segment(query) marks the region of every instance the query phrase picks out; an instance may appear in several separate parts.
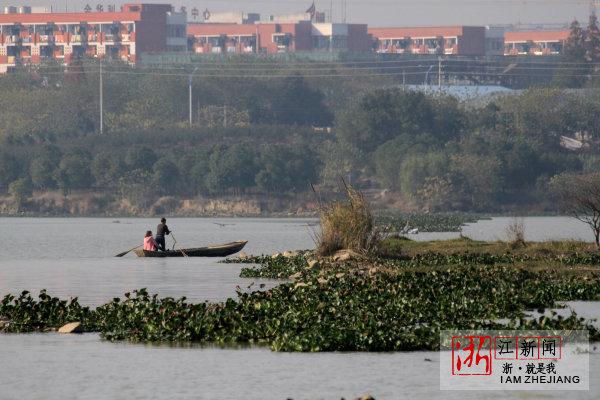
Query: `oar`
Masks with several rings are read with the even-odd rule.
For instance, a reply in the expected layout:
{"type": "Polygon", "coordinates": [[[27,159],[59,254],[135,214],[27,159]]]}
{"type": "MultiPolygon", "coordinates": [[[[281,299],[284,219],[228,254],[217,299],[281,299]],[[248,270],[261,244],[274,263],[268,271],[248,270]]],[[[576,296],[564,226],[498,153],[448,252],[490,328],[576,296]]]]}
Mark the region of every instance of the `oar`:
{"type": "MultiPolygon", "coordinates": [[[[175,237],[174,236],[172,230],[171,233],[171,237],[172,237],[174,241],[173,247],[175,250],[175,246],[177,242],[175,237]]],[[[179,251],[186,257],[188,257],[188,255],[181,249],[176,249],[179,251]]]]}
{"type": "Polygon", "coordinates": [[[143,246],[144,245],[139,245],[137,246],[132,248],[124,252],[118,254],[114,257],[122,257],[128,253],[138,248],[143,246]]]}

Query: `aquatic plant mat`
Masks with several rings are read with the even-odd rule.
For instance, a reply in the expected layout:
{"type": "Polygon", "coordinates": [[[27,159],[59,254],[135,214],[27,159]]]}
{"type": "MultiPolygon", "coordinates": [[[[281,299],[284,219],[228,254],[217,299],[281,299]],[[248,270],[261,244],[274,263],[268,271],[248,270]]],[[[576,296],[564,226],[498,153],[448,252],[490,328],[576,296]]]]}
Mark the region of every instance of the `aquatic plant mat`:
{"type": "Polygon", "coordinates": [[[220,303],[189,304],[185,299],[161,298],[142,289],[93,309],[81,306],[75,298],[67,301],[50,296],[43,291],[36,298],[26,291],[18,296],[6,295],[0,304],[0,332],[46,331],[72,321],[82,321],[83,331],[100,333],[104,339],[150,342],[177,342],[188,341],[223,344],[263,344],[280,351],[380,351],[438,349],[441,329],[501,329],[588,330],[592,341],[600,341],[600,333],[595,326],[573,314],[566,318],[549,312],[537,318],[527,317],[532,311],[555,307],[558,301],[581,300],[600,300],[600,256],[588,250],[588,243],[564,242],[529,245],[512,253],[506,243],[475,242],[467,240],[421,243],[389,238],[385,244],[389,249],[397,249],[396,257],[352,260],[341,263],[320,259],[318,263],[308,261],[314,256],[307,252],[288,257],[266,256],[241,260],[245,262],[259,262],[261,266],[242,269],[242,276],[287,278],[279,285],[267,291],[238,291],[237,298],[220,303]]]}
{"type": "Polygon", "coordinates": [[[468,223],[474,223],[479,220],[489,218],[479,214],[461,213],[437,213],[433,214],[423,213],[406,213],[394,211],[379,211],[374,213],[376,225],[388,232],[397,232],[402,233],[411,229],[417,229],[421,232],[460,232],[463,226],[468,223]]]}

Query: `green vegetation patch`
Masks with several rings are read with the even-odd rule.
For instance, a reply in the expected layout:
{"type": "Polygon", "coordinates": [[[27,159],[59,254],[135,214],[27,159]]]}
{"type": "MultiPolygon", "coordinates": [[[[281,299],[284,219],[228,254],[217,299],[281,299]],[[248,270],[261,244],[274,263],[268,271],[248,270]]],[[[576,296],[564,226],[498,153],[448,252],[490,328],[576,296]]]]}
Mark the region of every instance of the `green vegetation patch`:
{"type": "Polygon", "coordinates": [[[417,229],[422,232],[459,232],[464,224],[477,222],[482,216],[475,214],[457,213],[439,214],[417,213],[406,213],[390,211],[383,211],[376,214],[376,219],[377,225],[389,232],[402,232],[409,229],[417,229]]]}
{"type": "MultiPolygon", "coordinates": [[[[190,341],[209,344],[263,344],[279,351],[385,351],[437,349],[439,344],[439,331],[446,329],[588,329],[593,340],[600,340],[600,332],[590,323],[573,314],[566,318],[553,314],[533,319],[527,317],[528,310],[555,307],[557,301],[585,300],[600,301],[600,271],[595,264],[578,273],[572,273],[571,267],[563,265],[564,270],[527,268],[531,261],[522,259],[499,259],[492,263],[474,256],[470,259],[446,256],[438,262],[421,254],[420,264],[412,268],[403,260],[350,261],[345,263],[324,263],[318,267],[308,268],[307,253],[291,257],[262,258],[264,272],[243,272],[243,276],[291,277],[294,282],[284,283],[267,291],[237,292],[237,299],[229,299],[222,303],[188,303],[186,299],[160,298],[143,289],[127,294],[93,310],[80,306],[76,299],[67,302],[41,293],[38,301],[27,292],[18,297],[7,295],[0,305],[1,331],[10,332],[43,331],[74,320],[82,321],[85,331],[99,332],[104,339],[150,342],[171,342],[190,341]]],[[[585,257],[573,261],[586,263],[585,257]]]]}
{"type": "Polygon", "coordinates": [[[243,263],[260,264],[260,268],[254,267],[246,267],[241,269],[240,277],[245,278],[262,278],[279,279],[286,278],[307,268],[307,257],[311,252],[302,252],[291,257],[284,257],[283,255],[269,256],[260,256],[250,257],[243,259],[226,259],[223,263],[243,263]]]}

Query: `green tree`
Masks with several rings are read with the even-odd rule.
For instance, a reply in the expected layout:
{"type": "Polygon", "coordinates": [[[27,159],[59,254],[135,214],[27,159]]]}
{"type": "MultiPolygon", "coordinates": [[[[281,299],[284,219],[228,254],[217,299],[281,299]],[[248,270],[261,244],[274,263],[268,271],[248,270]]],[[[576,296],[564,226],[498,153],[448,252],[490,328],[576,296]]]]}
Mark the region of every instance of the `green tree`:
{"type": "Polygon", "coordinates": [[[458,108],[459,102],[449,97],[443,97],[436,99],[418,91],[406,91],[399,89],[376,90],[365,95],[347,109],[341,112],[337,121],[336,133],[340,140],[348,142],[369,154],[382,144],[399,136],[403,135],[408,138],[414,138],[419,136],[428,135],[436,141],[442,143],[456,136],[462,128],[462,111],[458,108]]]}
{"type": "Polygon", "coordinates": [[[158,159],[156,153],[150,148],[146,146],[137,146],[128,150],[125,157],[125,161],[130,169],[139,169],[148,171],[152,170],[153,166],[158,159]]]}
{"type": "Polygon", "coordinates": [[[585,60],[586,54],[586,33],[581,27],[581,26],[577,20],[574,20],[571,24],[569,37],[565,43],[564,50],[563,54],[564,54],[565,59],[574,62],[580,62],[585,60]]]}
{"type": "Polygon", "coordinates": [[[21,211],[27,200],[32,194],[31,184],[27,178],[21,178],[9,184],[8,191],[15,205],[16,211],[21,211]]]}
{"type": "Polygon", "coordinates": [[[10,183],[18,178],[21,172],[21,167],[18,158],[6,150],[0,150],[0,187],[6,188],[10,183]]]}
{"type": "Polygon", "coordinates": [[[154,164],[152,182],[156,190],[160,194],[172,194],[176,193],[179,185],[180,176],[180,172],[176,165],[171,161],[165,158],[161,158],[154,164]]]}
{"type": "Polygon", "coordinates": [[[35,188],[42,190],[51,189],[56,187],[55,174],[55,170],[57,166],[49,157],[43,157],[39,158],[36,158],[31,161],[30,169],[29,171],[32,183],[35,188]]]}
{"type": "Polygon", "coordinates": [[[64,156],[61,160],[55,175],[55,179],[65,195],[69,194],[74,189],[82,189],[91,187],[93,183],[93,178],[91,171],[89,158],[81,154],[73,153],[64,156]]]}
{"type": "Polygon", "coordinates": [[[229,147],[221,146],[217,146],[211,153],[209,160],[209,169],[206,180],[207,189],[214,193],[223,192],[231,190],[244,190],[250,187],[254,186],[256,170],[255,163],[255,154],[253,149],[241,144],[237,144],[229,147]]]}
{"type": "Polygon", "coordinates": [[[330,126],[334,117],[325,101],[325,97],[321,90],[311,87],[302,76],[287,76],[280,79],[269,80],[251,79],[245,79],[241,81],[236,81],[234,85],[228,92],[235,93],[235,96],[227,96],[226,103],[239,110],[248,110],[251,122],[257,124],[271,124],[317,126],[330,126]]]}
{"type": "Polygon", "coordinates": [[[116,186],[126,167],[124,163],[119,156],[110,151],[105,151],[97,154],[94,158],[91,165],[91,171],[97,186],[108,188],[116,186]]]}
{"type": "Polygon", "coordinates": [[[401,164],[398,172],[401,192],[409,198],[418,199],[419,192],[425,185],[429,178],[439,177],[443,178],[447,174],[449,165],[447,157],[441,153],[432,153],[413,155],[406,158],[401,164]]]}
{"type": "Polygon", "coordinates": [[[586,76],[589,72],[590,68],[586,56],[587,52],[586,33],[581,27],[578,21],[575,20],[571,23],[569,36],[565,43],[562,58],[562,62],[556,76],[555,81],[559,86],[566,87],[581,87],[587,79],[586,76]]]}
{"type": "Polygon", "coordinates": [[[497,204],[498,195],[501,193],[503,182],[501,172],[502,164],[496,157],[473,155],[473,153],[451,156],[450,172],[453,187],[459,191],[458,195],[462,201],[463,207],[474,210],[488,210],[497,204]]]}
{"type": "Polygon", "coordinates": [[[317,172],[318,162],[315,156],[307,147],[303,146],[299,148],[287,148],[283,146],[267,146],[262,150],[258,163],[259,170],[256,175],[255,180],[256,184],[259,189],[267,192],[272,191],[306,190],[311,182],[315,182],[317,178],[317,172]]]}
{"type": "MultiPolygon", "coordinates": [[[[435,142],[431,135],[421,135],[416,137],[412,137],[406,134],[403,134],[381,145],[373,154],[376,175],[381,183],[385,186],[392,189],[400,190],[402,185],[400,181],[401,176],[400,171],[403,161],[408,158],[424,154],[437,147],[435,142]]],[[[415,192],[416,188],[412,188],[411,193],[415,192]]]]}
{"type": "Polygon", "coordinates": [[[412,136],[427,132],[431,132],[433,127],[434,113],[431,104],[423,93],[396,89],[377,90],[367,94],[361,98],[354,104],[342,112],[338,119],[336,133],[341,140],[346,141],[369,153],[374,150],[380,145],[402,134],[412,136]]]}
{"type": "Polygon", "coordinates": [[[62,153],[59,147],[55,145],[42,145],[40,149],[34,152],[34,156],[29,163],[29,173],[31,180],[34,189],[38,189],[43,190],[56,188],[56,182],[54,178],[55,172],[62,157],[62,153]]]}
{"type": "Polygon", "coordinates": [[[194,195],[207,192],[206,183],[206,179],[209,169],[209,158],[210,154],[207,148],[203,146],[197,146],[186,151],[182,149],[179,152],[179,156],[174,159],[178,168],[182,173],[180,178],[183,187],[182,189],[185,194],[194,195]]]}
{"type": "Polygon", "coordinates": [[[598,25],[598,19],[595,13],[590,13],[589,19],[588,26],[585,33],[585,59],[589,62],[596,63],[600,61],[600,29],[598,25]]]}
{"type": "Polygon", "coordinates": [[[318,148],[321,161],[323,159],[323,165],[320,173],[321,181],[327,185],[335,188],[339,188],[340,177],[347,177],[359,169],[365,162],[365,155],[358,148],[347,142],[343,141],[328,141],[318,148]]]}

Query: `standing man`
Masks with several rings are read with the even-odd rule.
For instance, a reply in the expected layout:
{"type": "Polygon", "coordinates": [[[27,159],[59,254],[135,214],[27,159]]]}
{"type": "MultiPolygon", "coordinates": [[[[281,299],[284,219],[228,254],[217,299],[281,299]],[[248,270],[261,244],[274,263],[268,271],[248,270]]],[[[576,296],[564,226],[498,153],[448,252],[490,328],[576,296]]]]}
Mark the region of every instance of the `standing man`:
{"type": "Polygon", "coordinates": [[[163,251],[167,251],[165,245],[165,235],[167,235],[171,233],[171,232],[166,224],[166,220],[163,216],[160,223],[157,227],[156,235],[155,239],[159,246],[158,245],[159,250],[163,251]]]}

